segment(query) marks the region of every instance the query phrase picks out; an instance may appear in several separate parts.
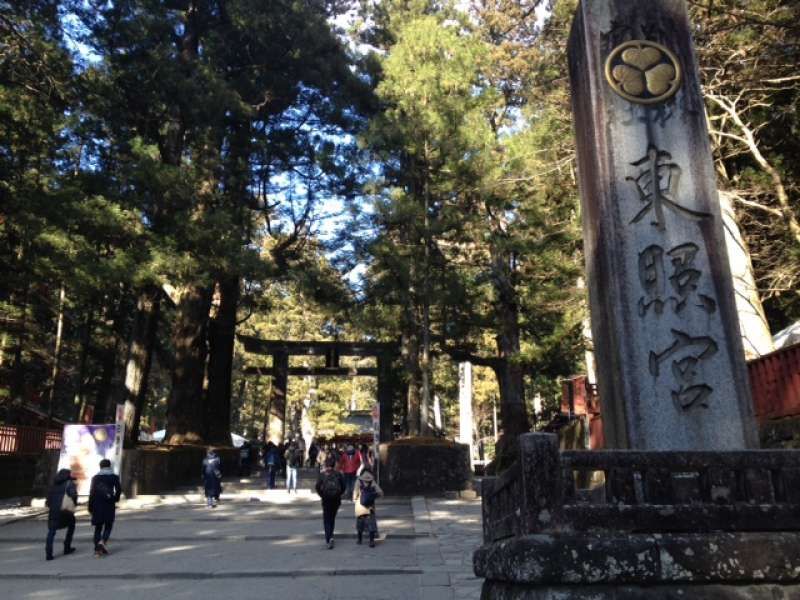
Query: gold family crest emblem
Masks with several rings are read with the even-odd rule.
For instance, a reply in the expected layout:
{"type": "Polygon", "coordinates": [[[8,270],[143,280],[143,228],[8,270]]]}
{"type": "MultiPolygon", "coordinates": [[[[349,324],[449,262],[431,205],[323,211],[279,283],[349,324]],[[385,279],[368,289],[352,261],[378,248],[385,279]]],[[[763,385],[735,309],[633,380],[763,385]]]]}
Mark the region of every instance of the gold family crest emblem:
{"type": "Polygon", "coordinates": [[[633,40],[623,43],[612,50],[605,64],[605,76],[614,92],[631,102],[641,104],[656,104],[666,101],[678,91],[682,82],[682,74],[679,61],[673,52],[661,44],[646,40],[633,40]]]}

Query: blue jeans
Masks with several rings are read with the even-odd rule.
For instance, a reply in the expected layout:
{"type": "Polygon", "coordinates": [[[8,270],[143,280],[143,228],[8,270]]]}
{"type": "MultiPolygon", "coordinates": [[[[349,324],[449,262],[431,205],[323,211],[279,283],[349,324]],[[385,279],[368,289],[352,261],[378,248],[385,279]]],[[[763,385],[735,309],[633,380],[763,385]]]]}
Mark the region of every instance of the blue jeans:
{"type": "Polygon", "coordinates": [[[353,496],[354,489],[357,477],[355,473],[344,473],[345,488],[344,497],[348,500],[352,500],[353,496]]]}
{"type": "Polygon", "coordinates": [[[298,470],[297,468],[289,467],[287,465],[286,487],[287,491],[292,490],[296,492],[297,488],[297,480],[298,470]]]}
{"type": "MultiPolygon", "coordinates": [[[[64,541],[64,548],[65,550],[70,548],[76,524],[75,517],[71,515],[71,520],[68,522],[66,534],[64,541]]],[[[54,528],[49,528],[46,540],[46,556],[49,557],[53,556],[53,546],[55,537],[58,529],[54,528]]]]}
{"type": "Polygon", "coordinates": [[[275,489],[275,481],[277,470],[277,466],[273,465],[268,465],[267,470],[267,484],[269,489],[275,489]]]}

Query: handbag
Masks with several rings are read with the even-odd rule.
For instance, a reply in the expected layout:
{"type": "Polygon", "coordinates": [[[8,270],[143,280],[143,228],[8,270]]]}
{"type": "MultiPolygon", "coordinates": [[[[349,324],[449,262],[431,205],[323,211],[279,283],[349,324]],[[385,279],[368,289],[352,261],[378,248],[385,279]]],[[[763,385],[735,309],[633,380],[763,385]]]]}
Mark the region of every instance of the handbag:
{"type": "Polygon", "coordinates": [[[72,513],[76,512],[76,504],[74,500],[69,495],[65,493],[61,505],[61,511],[72,513]]]}

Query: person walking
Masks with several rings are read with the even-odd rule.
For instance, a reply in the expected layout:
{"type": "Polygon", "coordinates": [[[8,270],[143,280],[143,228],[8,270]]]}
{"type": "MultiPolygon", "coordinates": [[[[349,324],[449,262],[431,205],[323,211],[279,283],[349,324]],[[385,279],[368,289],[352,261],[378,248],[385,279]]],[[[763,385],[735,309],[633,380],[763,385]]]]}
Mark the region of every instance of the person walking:
{"type": "Polygon", "coordinates": [[[317,466],[320,472],[324,469],[324,466],[328,456],[329,456],[329,450],[327,444],[320,448],[317,457],[317,466]]]}
{"type": "Polygon", "coordinates": [[[361,463],[358,472],[359,476],[364,470],[374,473],[375,469],[374,452],[367,444],[361,444],[359,452],[361,463]]]}
{"type": "Polygon", "coordinates": [[[339,460],[339,469],[343,474],[346,485],[345,494],[348,499],[352,498],[358,470],[361,463],[360,457],[352,444],[348,444],[345,451],[341,456],[339,460]]]}
{"type": "Polygon", "coordinates": [[[111,468],[111,461],[103,458],[100,462],[100,471],[92,478],[88,502],[88,510],[91,515],[91,522],[94,527],[94,538],[95,556],[101,557],[109,554],[107,546],[115,519],[115,507],[121,496],[121,481],[111,468]]]}
{"type": "Polygon", "coordinates": [[[353,498],[357,532],[357,543],[361,545],[365,528],[369,535],[369,546],[374,548],[377,531],[377,524],[375,510],[375,503],[377,499],[383,496],[383,492],[378,485],[370,471],[366,470],[360,474],[353,494],[353,498]]]}
{"type": "Polygon", "coordinates": [[[265,460],[264,458],[267,478],[267,485],[268,489],[275,489],[275,482],[280,460],[278,448],[274,443],[269,442],[265,450],[265,460]]]}
{"type": "Polygon", "coordinates": [[[293,491],[297,494],[297,485],[298,469],[303,467],[304,452],[295,442],[291,442],[285,456],[287,466],[286,485],[287,493],[291,493],[293,491]]]}
{"type": "Polygon", "coordinates": [[[326,459],[323,471],[319,474],[315,488],[321,499],[323,514],[323,520],[325,539],[328,549],[334,548],[334,537],[335,521],[337,513],[341,504],[341,498],[345,489],[345,483],[342,474],[335,470],[336,462],[334,457],[330,456],[326,459]]]}
{"type": "Polygon", "coordinates": [[[319,453],[319,448],[316,442],[312,442],[309,447],[308,452],[308,466],[312,468],[317,466],[317,457],[319,453]]]}
{"type": "Polygon", "coordinates": [[[202,464],[201,476],[203,481],[207,507],[215,509],[222,491],[221,481],[222,477],[221,466],[221,462],[219,457],[212,448],[209,448],[202,464]]]}
{"type": "Polygon", "coordinates": [[[250,442],[246,440],[239,449],[239,475],[243,477],[247,477],[250,475],[251,467],[250,459],[251,455],[251,447],[250,442]]]}
{"type": "Polygon", "coordinates": [[[54,540],[58,529],[67,528],[64,542],[64,555],[68,555],[76,551],[72,544],[76,521],[74,513],[78,502],[77,490],[70,469],[60,469],[56,475],[47,496],[45,505],[49,508],[48,519],[48,534],[46,540],[46,561],[54,560],[53,549],[54,540]]]}

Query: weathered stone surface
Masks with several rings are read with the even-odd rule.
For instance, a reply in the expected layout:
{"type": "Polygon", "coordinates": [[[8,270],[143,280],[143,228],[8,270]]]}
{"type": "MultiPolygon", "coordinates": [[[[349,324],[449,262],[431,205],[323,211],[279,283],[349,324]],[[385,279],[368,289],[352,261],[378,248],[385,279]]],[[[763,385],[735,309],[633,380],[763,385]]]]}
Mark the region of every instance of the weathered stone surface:
{"type": "Polygon", "coordinates": [[[0,498],[6,498],[18,496],[26,496],[31,495],[38,457],[38,455],[0,455],[0,498]]]}
{"type": "Polygon", "coordinates": [[[56,449],[35,454],[18,454],[0,455],[0,499],[14,497],[43,496],[49,488],[56,473],[59,453],[56,449]]]}
{"type": "Polygon", "coordinates": [[[800,600],[800,586],[796,585],[666,585],[644,586],[583,586],[577,585],[555,586],[539,586],[533,587],[486,580],[482,589],[481,600],[488,600],[720,600],[800,600]]]}
{"type": "Polygon", "coordinates": [[[752,582],[775,583],[800,583],[800,533],[710,533],[702,534],[555,535],[530,535],[485,545],[476,551],[473,559],[475,574],[490,580],[532,585],[601,584],[745,583],[752,582]]]}
{"type": "Polygon", "coordinates": [[[379,452],[380,458],[380,486],[388,493],[399,495],[430,494],[438,495],[448,491],[460,491],[472,488],[472,476],[469,457],[469,446],[458,444],[416,444],[400,442],[396,443],[380,444],[379,452]]]}
{"type": "Polygon", "coordinates": [[[760,438],[762,447],[767,448],[775,448],[800,449],[800,417],[787,417],[781,419],[767,420],[760,424],[760,438]]]}
{"type": "Polygon", "coordinates": [[[671,505],[584,505],[580,504],[565,506],[562,512],[562,528],[567,530],[593,532],[605,531],[664,532],[745,531],[800,531],[800,511],[797,505],[753,505],[740,503],[733,505],[699,504],[671,505]]]}
{"type": "Polygon", "coordinates": [[[734,449],[754,447],[758,444],[715,179],[689,25],[683,0],[582,0],[568,44],[584,229],[584,240],[594,345],[598,360],[598,384],[603,398],[604,432],[608,447],[647,449],[734,449]],[[657,102],[655,96],[674,82],[679,82],[675,95],[657,102]],[[645,105],[619,94],[613,86],[623,86],[630,96],[647,96],[645,105]]]}
{"type": "Polygon", "coordinates": [[[552,535],[529,535],[482,546],[475,553],[473,559],[476,575],[488,579],[519,583],[583,583],[654,582],[658,580],[658,552],[653,538],[634,536],[624,539],[624,543],[617,537],[552,535]]]}
{"type": "MultiPolygon", "coordinates": [[[[184,446],[168,448],[140,448],[123,451],[121,476],[123,491],[129,499],[139,494],[155,494],[174,490],[177,486],[199,485],[201,464],[207,450],[200,446],[184,446]]],[[[227,477],[238,471],[238,450],[233,448],[216,450],[222,460],[223,488],[227,477]]]]}

